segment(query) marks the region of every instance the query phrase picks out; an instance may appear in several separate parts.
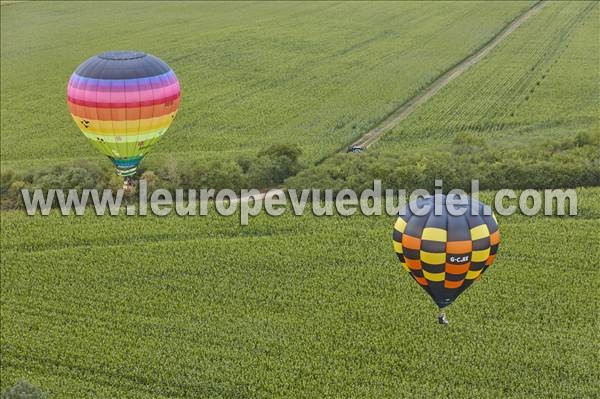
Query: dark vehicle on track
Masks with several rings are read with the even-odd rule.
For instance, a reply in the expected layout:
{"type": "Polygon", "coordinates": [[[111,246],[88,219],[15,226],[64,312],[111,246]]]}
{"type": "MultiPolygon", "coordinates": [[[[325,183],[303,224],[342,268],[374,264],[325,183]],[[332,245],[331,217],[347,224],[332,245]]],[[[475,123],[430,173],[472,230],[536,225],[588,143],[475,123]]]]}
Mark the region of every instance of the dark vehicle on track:
{"type": "Polygon", "coordinates": [[[347,152],[350,153],[361,153],[365,151],[365,148],[359,145],[353,145],[349,147],[348,148],[347,152]]]}

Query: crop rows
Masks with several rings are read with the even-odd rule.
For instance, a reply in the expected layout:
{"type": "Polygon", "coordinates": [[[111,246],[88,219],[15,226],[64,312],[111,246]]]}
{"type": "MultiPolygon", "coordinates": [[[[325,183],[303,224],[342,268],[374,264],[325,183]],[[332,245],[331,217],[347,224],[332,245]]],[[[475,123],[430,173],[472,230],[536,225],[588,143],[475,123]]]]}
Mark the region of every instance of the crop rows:
{"type": "MultiPolygon", "coordinates": [[[[258,215],[242,228],[236,216],[96,217],[26,216],[22,211],[1,212],[0,238],[0,391],[24,377],[55,398],[106,398],[437,397],[592,398],[600,376],[598,339],[600,188],[578,188],[578,217],[499,217],[502,240],[497,261],[486,275],[449,307],[450,326],[436,325],[434,303],[402,270],[391,248],[392,217],[332,217],[258,215]]],[[[166,158],[228,158],[255,152],[272,142],[302,143],[307,160],[317,160],[366,130],[455,62],[470,53],[532,3],[380,3],[375,7],[357,3],[192,3],[112,4],[109,9],[93,3],[18,3],[2,8],[2,167],[94,157],[93,148],[78,134],[63,106],[65,81],[78,62],[118,39],[124,47],[144,49],[170,62],[183,84],[183,109],[149,163],[166,158]]],[[[318,167],[337,167],[335,176],[361,182],[367,169],[375,175],[399,173],[383,163],[365,161],[397,157],[413,145],[424,152],[466,130],[519,144],[525,135],[563,137],[593,130],[597,126],[599,5],[593,2],[551,2],[478,64],[446,87],[363,156],[341,155],[318,167]],[[364,162],[350,175],[349,162],[364,162]]],[[[398,165],[413,174],[447,169],[445,162],[428,166],[426,156],[419,165],[398,165]]],[[[582,147],[572,146],[570,156],[587,157],[582,147]]],[[[491,203],[491,193],[483,193],[483,202],[491,203]]]]}
{"type": "Polygon", "coordinates": [[[505,3],[447,3],[443,4],[383,3],[375,7],[360,3],[296,4],[186,4],[149,3],[141,7],[135,3],[120,3],[107,7],[99,3],[68,4],[64,3],[13,4],[2,9],[2,98],[10,100],[2,102],[2,165],[15,167],[54,163],[71,159],[95,159],[104,162],[73,124],[65,106],[65,87],[69,76],[79,63],[96,53],[119,46],[148,51],[167,61],[177,74],[182,86],[182,105],[176,121],[149,158],[149,165],[168,159],[230,159],[241,154],[253,154],[273,143],[301,144],[307,160],[317,160],[339,149],[383,118],[451,65],[468,55],[531,5],[530,1],[505,3]]]}
{"type": "Polygon", "coordinates": [[[421,145],[425,142],[439,142],[452,137],[461,132],[482,133],[489,137],[513,137],[534,131],[538,134],[571,134],[581,131],[589,131],[593,126],[600,96],[597,85],[599,60],[597,38],[600,32],[598,3],[594,2],[550,3],[516,31],[484,60],[448,86],[382,140],[379,146],[382,151],[396,151],[398,146],[421,145]]]}
{"type": "Polygon", "coordinates": [[[462,296],[449,310],[451,324],[442,332],[434,320],[434,304],[410,278],[403,273],[390,248],[391,217],[256,217],[247,228],[237,227],[235,219],[216,216],[192,218],[167,217],[99,218],[95,216],[32,218],[17,212],[5,212],[2,219],[1,320],[2,389],[24,376],[57,398],[78,397],[318,397],[359,395],[396,398],[401,393],[422,396],[534,397],[539,396],[582,397],[591,395],[599,374],[596,356],[598,253],[593,239],[599,232],[600,190],[579,189],[582,216],[574,218],[516,217],[500,218],[503,240],[498,261],[485,277],[462,296]],[[436,379],[422,377],[431,371],[431,355],[436,357],[436,379]]]}

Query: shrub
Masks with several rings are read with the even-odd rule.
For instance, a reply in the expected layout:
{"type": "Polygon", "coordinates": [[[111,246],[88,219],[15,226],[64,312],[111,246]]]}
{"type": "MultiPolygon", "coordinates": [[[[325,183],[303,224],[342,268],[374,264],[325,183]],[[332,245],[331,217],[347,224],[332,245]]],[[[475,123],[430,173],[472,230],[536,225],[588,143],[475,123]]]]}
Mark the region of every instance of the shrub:
{"type": "Polygon", "coordinates": [[[250,162],[247,168],[247,183],[254,188],[268,188],[282,184],[287,178],[296,174],[300,171],[301,167],[299,160],[302,151],[296,146],[280,144],[275,144],[259,152],[257,158],[250,162]]]}
{"type": "Polygon", "coordinates": [[[44,399],[48,396],[38,388],[25,380],[20,380],[13,386],[9,388],[4,392],[3,391],[1,399],[44,399]]]}
{"type": "Polygon", "coordinates": [[[3,171],[0,175],[0,195],[3,196],[8,194],[11,185],[16,179],[16,177],[15,173],[11,170],[7,170],[9,171],[3,171]]]}
{"type": "Polygon", "coordinates": [[[245,180],[243,174],[242,167],[234,161],[214,161],[201,166],[194,166],[190,173],[190,188],[200,189],[201,188],[211,188],[216,190],[225,189],[239,190],[242,186],[245,180]]]}

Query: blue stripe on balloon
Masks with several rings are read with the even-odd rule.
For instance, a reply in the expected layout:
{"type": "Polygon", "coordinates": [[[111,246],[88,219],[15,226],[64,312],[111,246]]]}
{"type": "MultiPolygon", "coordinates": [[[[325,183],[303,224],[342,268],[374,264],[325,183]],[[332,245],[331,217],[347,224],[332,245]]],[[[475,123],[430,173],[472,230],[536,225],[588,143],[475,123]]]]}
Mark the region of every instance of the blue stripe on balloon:
{"type": "Polygon", "coordinates": [[[149,77],[121,80],[117,79],[97,79],[80,76],[75,73],[71,76],[69,83],[71,86],[80,87],[85,87],[90,89],[95,87],[100,89],[104,88],[108,89],[112,87],[125,85],[125,88],[137,88],[137,87],[150,84],[161,83],[163,79],[176,81],[175,73],[171,70],[163,74],[149,77]]]}
{"type": "Polygon", "coordinates": [[[111,158],[111,160],[116,167],[119,168],[124,168],[122,169],[136,167],[141,161],[143,157],[144,156],[137,156],[135,157],[118,159],[116,158],[111,158]]]}

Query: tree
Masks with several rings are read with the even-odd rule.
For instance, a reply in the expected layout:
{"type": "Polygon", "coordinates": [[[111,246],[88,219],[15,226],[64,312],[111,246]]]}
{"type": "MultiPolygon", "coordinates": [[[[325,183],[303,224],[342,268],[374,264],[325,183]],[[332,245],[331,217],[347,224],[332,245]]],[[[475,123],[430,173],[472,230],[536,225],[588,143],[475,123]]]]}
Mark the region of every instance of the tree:
{"type": "Polygon", "coordinates": [[[20,380],[13,386],[9,388],[4,392],[3,391],[1,399],[46,399],[47,395],[38,388],[25,380],[20,380]]]}

